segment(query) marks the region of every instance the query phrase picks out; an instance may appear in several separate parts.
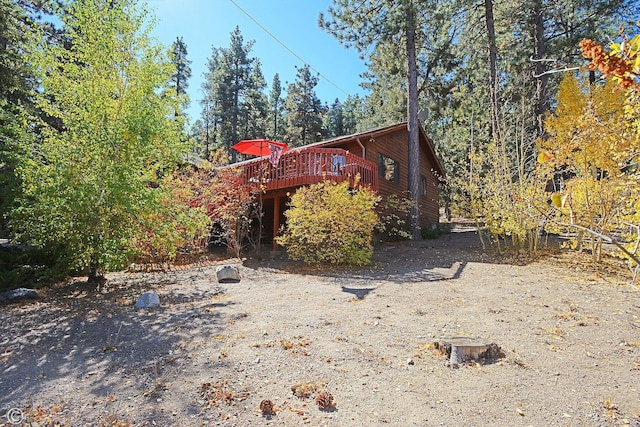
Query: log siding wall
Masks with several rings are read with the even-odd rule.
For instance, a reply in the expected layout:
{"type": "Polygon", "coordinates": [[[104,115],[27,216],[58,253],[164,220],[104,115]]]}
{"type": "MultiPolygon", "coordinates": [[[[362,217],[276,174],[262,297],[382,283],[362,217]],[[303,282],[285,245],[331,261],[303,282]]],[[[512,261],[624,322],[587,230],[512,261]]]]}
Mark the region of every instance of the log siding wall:
{"type": "MultiPolygon", "coordinates": [[[[408,133],[406,124],[399,124],[382,130],[365,133],[323,143],[314,144],[303,150],[338,148],[350,151],[348,156],[356,156],[362,159],[364,145],[364,159],[378,166],[378,155],[382,154],[399,162],[399,183],[376,176],[363,180],[375,189],[375,184],[371,178],[377,179],[378,194],[384,199],[393,194],[403,197],[408,197],[408,133]]],[[[439,221],[439,179],[434,170],[440,170],[431,147],[431,142],[426,139],[426,134],[421,130],[420,135],[420,175],[426,179],[426,194],[420,194],[420,222],[422,227],[429,227],[437,225],[439,221]]],[[[263,197],[267,198],[271,196],[272,191],[268,191],[263,197]]]]}

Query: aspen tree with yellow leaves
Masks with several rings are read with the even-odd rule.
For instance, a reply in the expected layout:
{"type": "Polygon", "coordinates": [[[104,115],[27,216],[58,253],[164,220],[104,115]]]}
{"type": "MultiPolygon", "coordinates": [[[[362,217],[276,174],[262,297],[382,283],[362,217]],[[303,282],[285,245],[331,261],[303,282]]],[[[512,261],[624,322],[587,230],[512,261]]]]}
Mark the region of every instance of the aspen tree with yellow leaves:
{"type": "MultiPolygon", "coordinates": [[[[638,135],[629,124],[624,108],[627,95],[618,89],[616,83],[612,81],[590,85],[587,77],[567,74],[559,87],[557,110],[546,121],[545,125],[550,137],[539,141],[539,156],[540,168],[551,179],[556,179],[556,191],[551,198],[560,222],[590,230],[605,236],[624,228],[623,224],[635,210],[634,204],[638,197],[638,175],[629,171],[627,167],[640,150],[638,135]]],[[[600,259],[603,238],[593,234],[584,235],[584,229],[575,243],[580,245],[582,236],[590,238],[594,259],[600,259]]]]}

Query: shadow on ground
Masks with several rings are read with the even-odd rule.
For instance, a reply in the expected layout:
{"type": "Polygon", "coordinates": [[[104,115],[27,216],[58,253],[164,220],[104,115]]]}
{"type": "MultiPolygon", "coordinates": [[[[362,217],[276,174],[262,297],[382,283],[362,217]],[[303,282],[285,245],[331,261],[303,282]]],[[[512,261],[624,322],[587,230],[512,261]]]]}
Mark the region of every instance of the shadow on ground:
{"type": "Polygon", "coordinates": [[[523,264],[530,262],[531,258],[524,256],[507,256],[498,254],[496,248],[490,245],[484,250],[475,228],[464,224],[454,224],[452,231],[432,240],[380,243],[375,246],[372,264],[368,266],[330,265],[312,266],[288,259],[283,249],[278,253],[271,252],[269,248],[265,248],[260,252],[249,253],[244,265],[250,268],[271,268],[292,273],[307,274],[333,278],[346,289],[352,289],[355,296],[361,300],[361,293],[368,288],[373,288],[372,283],[383,281],[401,283],[430,282],[460,278],[469,262],[523,264]]]}
{"type": "MultiPolygon", "coordinates": [[[[159,386],[178,373],[185,362],[191,341],[196,336],[203,341],[221,333],[224,322],[216,308],[234,303],[220,298],[222,291],[215,286],[203,287],[183,293],[176,291],[160,295],[163,307],[151,310],[135,310],[134,301],[142,290],[154,290],[154,281],[142,283],[125,279],[110,283],[101,293],[85,282],[76,281],[59,285],[46,291],[42,298],[34,302],[0,305],[0,408],[23,408],[31,405],[31,398],[48,389],[56,388],[60,390],[60,400],[70,397],[76,398],[74,383],[89,383],[90,395],[83,396],[89,408],[105,401],[124,388],[133,388],[132,394],[151,398],[162,393],[159,386]],[[17,310],[21,321],[15,322],[17,310]]],[[[184,412],[195,414],[201,410],[195,402],[185,402],[184,412]]],[[[167,285],[165,275],[158,287],[167,285]]]]}

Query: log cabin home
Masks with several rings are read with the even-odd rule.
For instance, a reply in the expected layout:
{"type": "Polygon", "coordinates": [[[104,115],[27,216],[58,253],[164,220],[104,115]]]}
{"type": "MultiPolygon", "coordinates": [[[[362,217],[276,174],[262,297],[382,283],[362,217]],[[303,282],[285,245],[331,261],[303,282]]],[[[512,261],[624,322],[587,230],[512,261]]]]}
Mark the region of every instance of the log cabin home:
{"type": "MultiPolygon", "coordinates": [[[[290,149],[282,154],[275,166],[270,162],[269,156],[244,161],[227,166],[241,168],[241,179],[246,183],[260,183],[265,193],[261,195],[263,210],[263,236],[271,240],[286,221],[284,213],[291,195],[299,187],[329,180],[336,182],[350,181],[354,186],[356,174],[360,176],[359,185],[369,186],[379,194],[383,200],[387,197],[394,194],[400,197],[407,197],[409,188],[408,177],[408,124],[404,122],[351,135],[338,137],[307,145],[290,149]]],[[[435,153],[433,143],[427,136],[421,125],[419,130],[420,146],[420,221],[422,227],[435,227],[439,221],[439,184],[445,177],[445,173],[435,153]]]]}

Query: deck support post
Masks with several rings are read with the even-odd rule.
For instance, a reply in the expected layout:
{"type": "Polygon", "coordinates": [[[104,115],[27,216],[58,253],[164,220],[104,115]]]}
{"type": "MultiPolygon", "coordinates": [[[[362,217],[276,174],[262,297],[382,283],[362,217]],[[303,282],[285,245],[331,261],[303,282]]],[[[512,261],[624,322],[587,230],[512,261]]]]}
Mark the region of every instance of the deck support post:
{"type": "Polygon", "coordinates": [[[273,252],[277,251],[278,245],[275,239],[277,236],[279,230],[280,208],[280,196],[276,196],[274,199],[274,203],[273,226],[273,252]]]}

